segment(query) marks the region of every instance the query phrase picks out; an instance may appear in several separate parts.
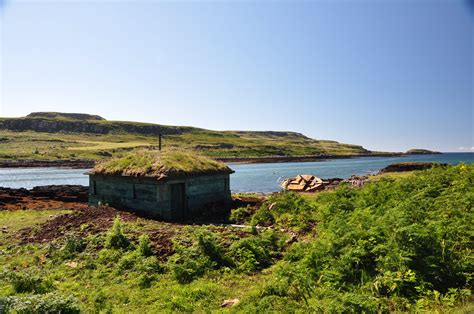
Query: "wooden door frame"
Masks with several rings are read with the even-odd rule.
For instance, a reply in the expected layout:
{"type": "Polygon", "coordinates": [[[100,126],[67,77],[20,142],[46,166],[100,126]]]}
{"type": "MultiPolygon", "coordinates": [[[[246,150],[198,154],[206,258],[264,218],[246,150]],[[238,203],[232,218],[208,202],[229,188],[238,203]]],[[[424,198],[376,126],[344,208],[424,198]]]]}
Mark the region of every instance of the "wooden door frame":
{"type": "Polygon", "coordinates": [[[175,218],[177,216],[178,220],[182,221],[186,219],[187,213],[187,203],[186,186],[185,182],[176,182],[178,183],[174,183],[170,184],[170,188],[171,194],[170,192],[171,202],[171,211],[178,210],[178,213],[174,213],[174,215],[172,214],[175,218]],[[173,186],[179,186],[179,188],[181,195],[181,199],[179,202],[180,206],[181,205],[179,209],[173,208],[173,201],[174,203],[173,196],[173,186]]]}

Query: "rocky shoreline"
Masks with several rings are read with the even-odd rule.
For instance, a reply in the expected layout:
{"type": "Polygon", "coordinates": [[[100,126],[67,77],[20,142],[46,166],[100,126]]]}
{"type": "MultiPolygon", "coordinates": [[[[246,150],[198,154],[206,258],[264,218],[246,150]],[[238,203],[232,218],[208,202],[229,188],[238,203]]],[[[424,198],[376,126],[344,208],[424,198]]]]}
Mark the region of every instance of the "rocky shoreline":
{"type": "Polygon", "coordinates": [[[96,161],[92,160],[0,160],[0,168],[33,168],[54,167],[67,168],[82,169],[86,169],[94,167],[96,161]]]}
{"type": "Polygon", "coordinates": [[[401,172],[405,172],[430,169],[435,166],[446,166],[448,165],[444,163],[426,162],[403,162],[401,163],[395,163],[388,166],[380,170],[380,173],[401,172]]]}
{"type": "MultiPolygon", "coordinates": [[[[397,153],[381,153],[379,154],[368,154],[346,155],[322,155],[300,156],[273,156],[251,157],[217,157],[212,159],[226,163],[275,163],[298,162],[310,162],[327,160],[332,159],[346,159],[362,157],[396,157],[412,155],[415,154],[397,153]]],[[[93,168],[97,160],[73,159],[68,160],[0,160],[0,168],[31,168],[56,167],[63,168],[86,169],[93,168]]]]}
{"type": "Polygon", "coordinates": [[[50,209],[63,209],[67,208],[76,209],[81,209],[86,206],[88,201],[89,187],[78,185],[49,185],[47,186],[37,186],[31,189],[19,188],[20,189],[0,187],[0,210],[8,210],[31,209],[37,210],[50,209]]]}
{"type": "Polygon", "coordinates": [[[383,153],[379,154],[368,154],[346,155],[322,155],[300,156],[273,156],[251,157],[225,157],[213,158],[216,160],[221,161],[227,163],[274,163],[297,162],[310,162],[326,160],[333,159],[346,159],[362,157],[395,157],[404,156],[404,153],[383,153]]]}

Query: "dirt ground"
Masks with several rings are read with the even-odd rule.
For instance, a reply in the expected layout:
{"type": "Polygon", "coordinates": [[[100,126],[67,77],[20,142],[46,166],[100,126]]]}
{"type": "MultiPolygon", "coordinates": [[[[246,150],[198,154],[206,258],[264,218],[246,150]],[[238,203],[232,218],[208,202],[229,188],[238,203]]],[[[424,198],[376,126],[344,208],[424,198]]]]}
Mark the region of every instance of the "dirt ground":
{"type": "Polygon", "coordinates": [[[82,208],[78,208],[72,213],[60,215],[49,220],[36,228],[26,228],[17,233],[16,237],[21,243],[44,242],[48,242],[71,232],[81,235],[93,234],[105,231],[111,227],[116,216],[118,216],[124,221],[136,220],[138,218],[131,213],[124,212],[120,212],[113,208],[104,206],[98,207],[88,207],[86,203],[82,208]]]}
{"type": "MultiPolygon", "coordinates": [[[[141,222],[147,224],[147,232],[153,245],[156,255],[165,258],[173,253],[173,246],[172,239],[188,224],[204,224],[207,215],[194,219],[186,224],[161,222],[144,217],[135,213],[118,210],[109,206],[92,207],[87,204],[87,188],[79,186],[50,186],[48,187],[38,187],[31,190],[0,188],[0,210],[14,211],[19,210],[69,210],[73,212],[57,216],[51,216],[51,219],[40,225],[19,230],[19,231],[11,237],[21,244],[34,243],[46,243],[61,238],[69,233],[73,233],[82,236],[104,232],[110,229],[117,215],[124,222],[135,222],[143,218],[141,222]]],[[[234,197],[231,206],[227,206],[225,212],[229,213],[231,209],[243,206],[258,207],[262,202],[262,197],[246,196],[234,197]]],[[[227,230],[227,228],[217,228],[217,232],[231,232],[237,236],[244,237],[245,233],[238,230],[227,230]]],[[[216,222],[225,222],[225,213],[216,218],[216,222]]],[[[216,204],[209,208],[209,213],[216,211],[218,205],[216,204]]],[[[138,238],[139,234],[132,231],[132,235],[138,238]]]]}

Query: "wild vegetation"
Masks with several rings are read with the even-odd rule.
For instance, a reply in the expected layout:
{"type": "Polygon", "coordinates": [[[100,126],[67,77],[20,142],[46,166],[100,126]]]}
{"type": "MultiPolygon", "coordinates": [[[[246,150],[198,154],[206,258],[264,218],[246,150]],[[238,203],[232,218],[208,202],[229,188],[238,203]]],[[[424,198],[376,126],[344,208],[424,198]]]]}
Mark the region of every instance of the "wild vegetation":
{"type": "Polygon", "coordinates": [[[163,143],[165,148],[181,148],[192,151],[197,151],[211,157],[250,157],[275,156],[342,155],[378,154],[357,145],[344,144],[333,141],[311,139],[299,133],[291,132],[278,132],[270,131],[264,132],[242,131],[214,131],[192,127],[168,126],[145,123],[101,120],[93,115],[89,120],[84,120],[84,114],[79,115],[46,113],[21,118],[0,118],[0,160],[33,159],[37,160],[76,159],[88,159],[95,160],[102,159],[131,150],[138,147],[158,147],[158,133],[164,134],[163,143]]]}
{"type": "MultiPolygon", "coordinates": [[[[344,184],[333,191],[310,194],[278,193],[271,196],[258,208],[244,207],[232,210],[231,221],[249,225],[248,229],[236,229],[210,225],[175,225],[139,218],[133,219],[117,218],[104,232],[85,224],[65,231],[64,235],[47,241],[18,242],[17,232],[8,233],[0,248],[0,307],[15,312],[36,312],[61,311],[65,313],[88,312],[171,312],[213,311],[262,313],[271,312],[402,312],[407,311],[468,312],[474,310],[471,294],[474,265],[473,246],[474,164],[434,168],[400,176],[385,175],[358,189],[344,184]],[[165,251],[162,246],[166,237],[168,243],[165,251]]],[[[31,233],[40,230],[51,213],[44,211],[45,219],[38,219],[43,211],[36,211],[31,233]]],[[[9,223],[9,215],[16,217],[18,210],[0,214],[0,225],[9,223]]]]}

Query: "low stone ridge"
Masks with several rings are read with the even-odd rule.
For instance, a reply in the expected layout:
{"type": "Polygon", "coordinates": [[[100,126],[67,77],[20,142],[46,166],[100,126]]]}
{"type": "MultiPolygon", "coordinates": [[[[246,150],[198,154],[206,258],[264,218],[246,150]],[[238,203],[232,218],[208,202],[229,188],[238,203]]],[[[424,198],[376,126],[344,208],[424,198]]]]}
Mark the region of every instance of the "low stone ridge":
{"type": "Polygon", "coordinates": [[[15,131],[31,131],[53,133],[61,132],[72,133],[108,134],[112,132],[156,136],[160,133],[166,135],[181,134],[192,129],[189,127],[166,126],[154,124],[114,121],[94,120],[60,119],[29,115],[23,118],[4,118],[0,120],[0,129],[15,131]]]}
{"type": "Polygon", "coordinates": [[[40,117],[45,118],[62,118],[85,121],[86,120],[107,120],[102,117],[98,115],[94,115],[81,113],[71,113],[51,112],[33,112],[29,114],[25,117],[34,118],[40,117]]]}
{"type": "Polygon", "coordinates": [[[447,164],[442,164],[431,162],[401,162],[403,163],[398,163],[392,164],[384,168],[380,171],[381,173],[396,172],[402,172],[419,170],[423,170],[431,168],[431,167],[439,165],[440,166],[444,166],[447,164]]]}

